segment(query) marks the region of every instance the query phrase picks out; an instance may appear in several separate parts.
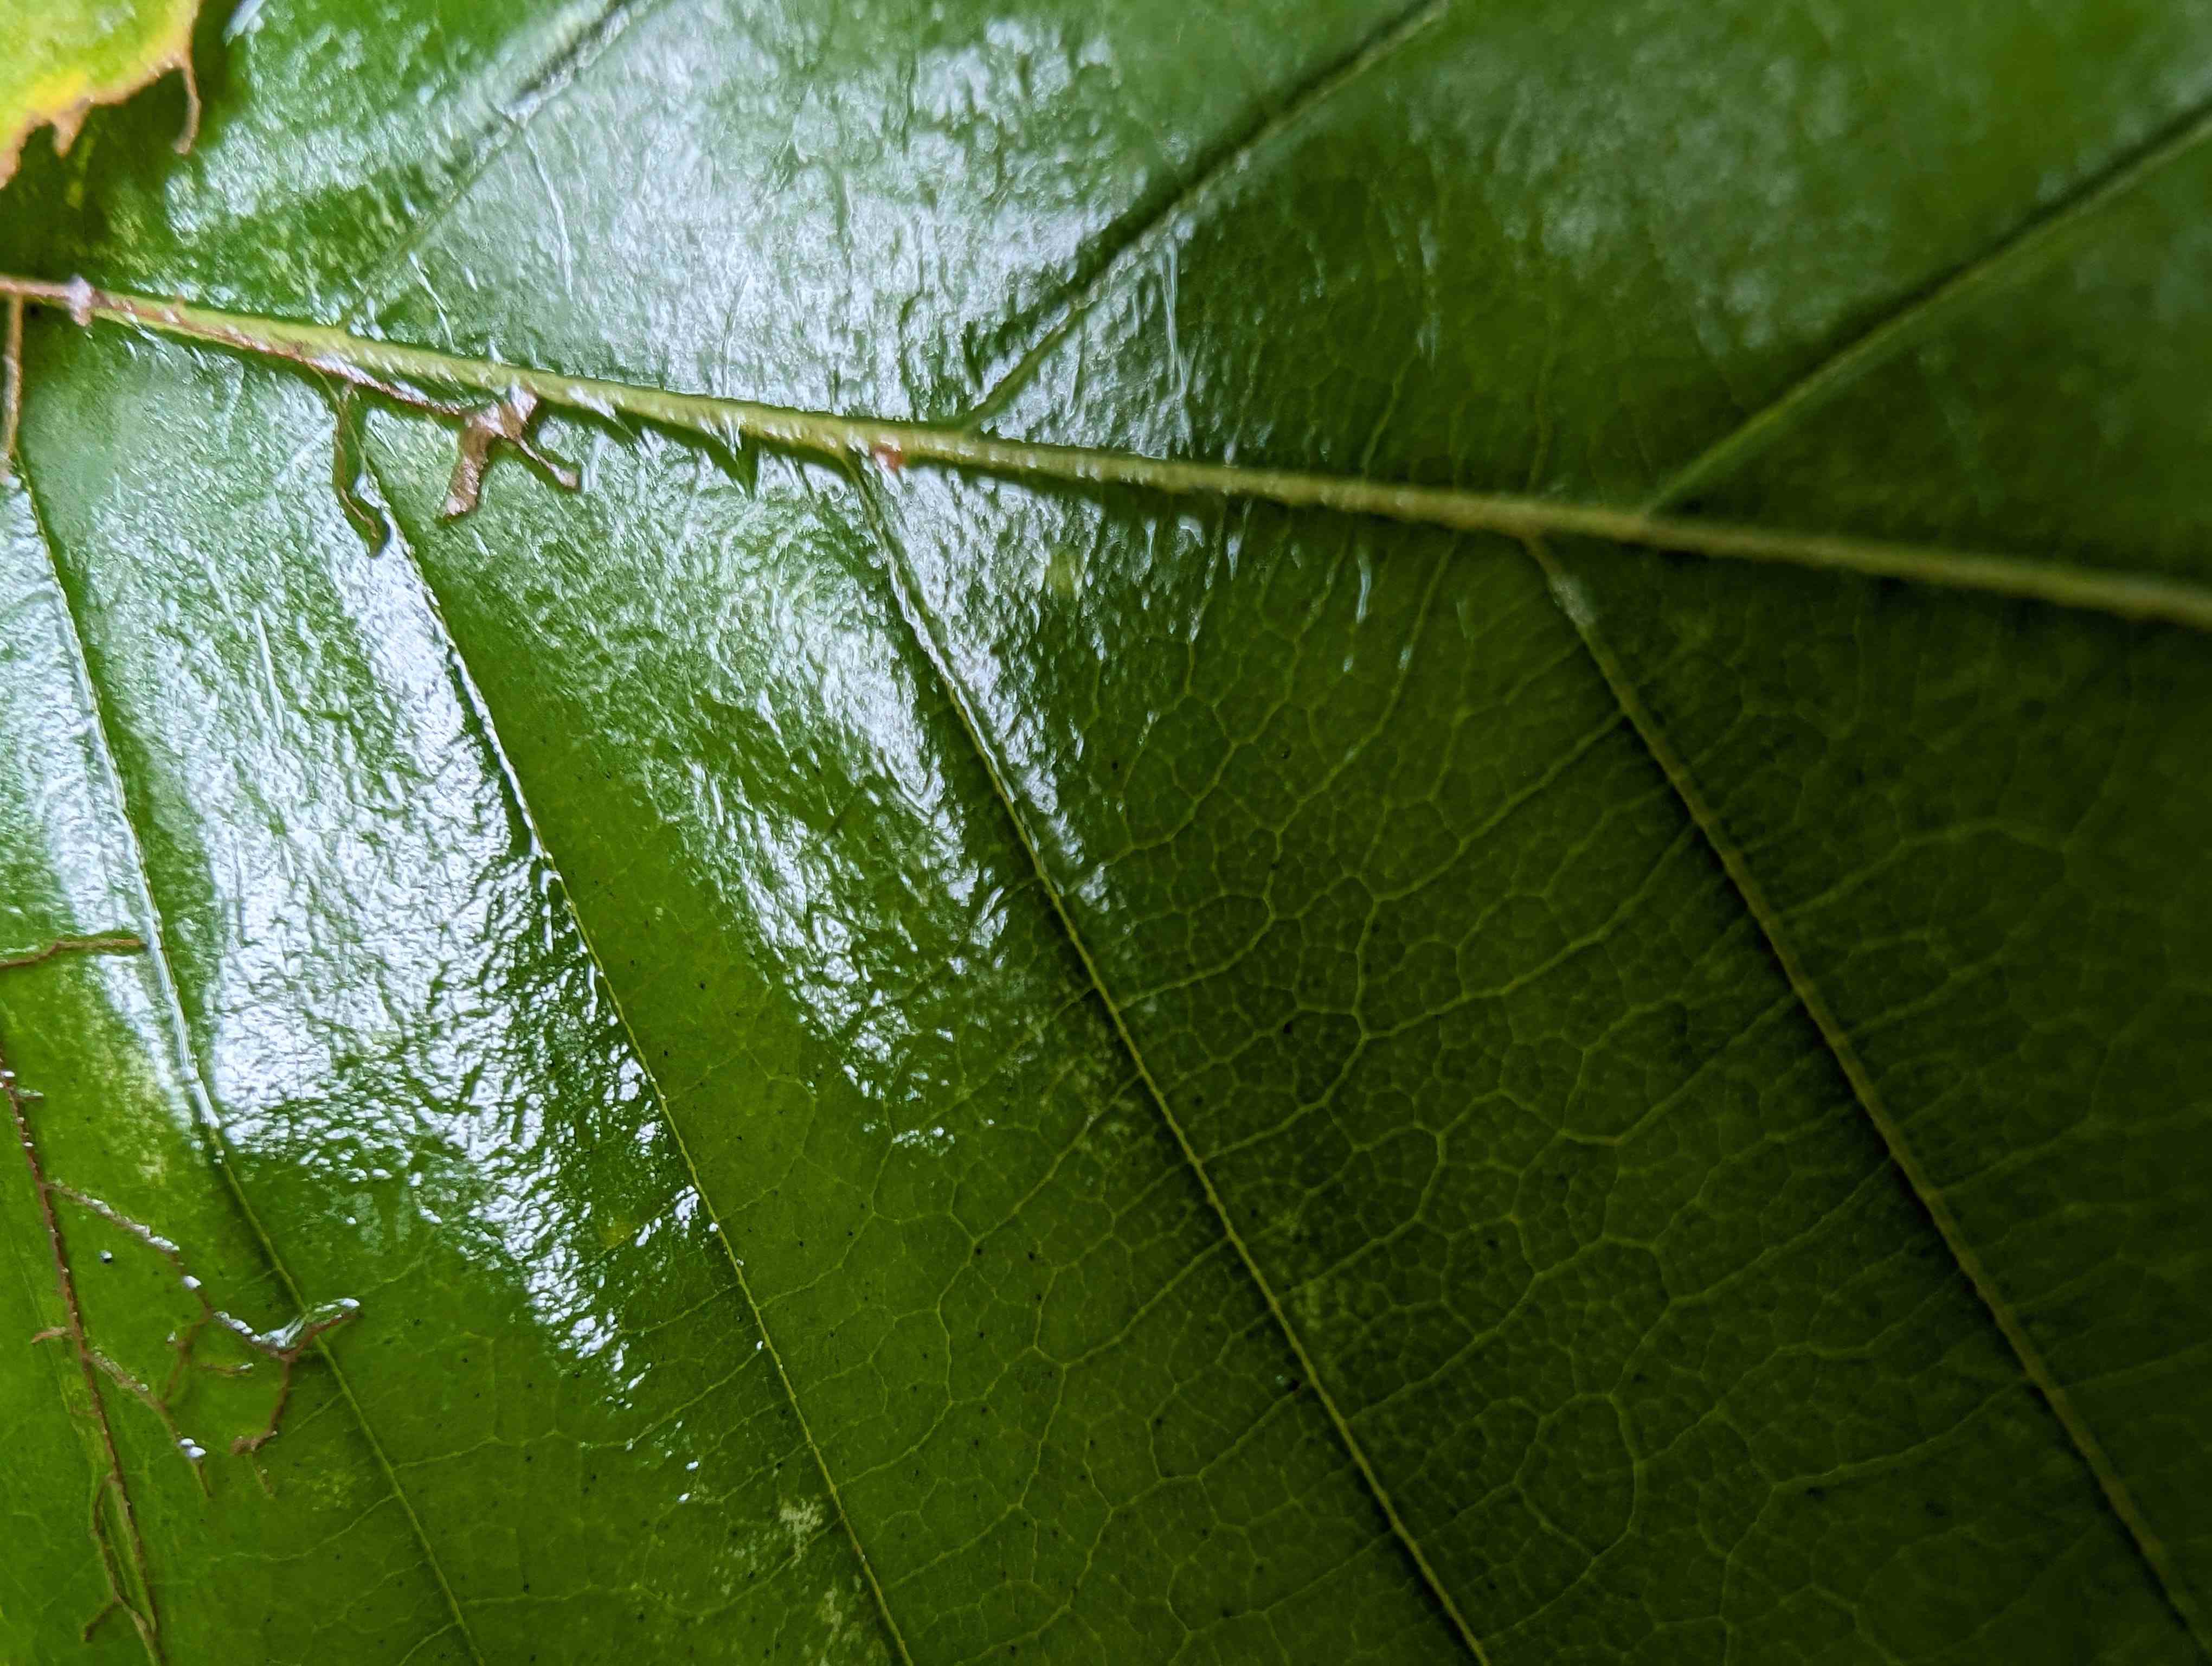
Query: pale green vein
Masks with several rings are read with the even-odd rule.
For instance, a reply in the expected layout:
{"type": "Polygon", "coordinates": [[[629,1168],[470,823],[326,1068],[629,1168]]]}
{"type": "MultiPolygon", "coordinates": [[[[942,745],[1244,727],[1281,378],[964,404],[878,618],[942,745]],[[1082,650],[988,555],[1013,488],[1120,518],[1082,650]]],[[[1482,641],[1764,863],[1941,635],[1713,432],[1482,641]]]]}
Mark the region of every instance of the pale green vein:
{"type": "MultiPolygon", "coordinates": [[[[1683,760],[1662,731],[1540,533],[1523,538],[1617,701],[1729,878],[1802,1006],[1822,1037],[1869,1120],[2031,1383],[2044,1398],[2182,1626],[2202,1653],[2212,1658],[2212,1628],[2100,1441],[2027,1335],[1883,1100],[1852,1041],[1785,935],[1780,918],[1683,760]]],[[[1668,478],[1650,499],[1644,513],[1656,515],[1724,479],[1806,416],[1954,318],[2024,280],[2081,244],[2106,210],[2212,140],[2212,106],[2201,103],[1992,245],[1967,264],[1825,359],[1668,478]]]]}
{"type": "Polygon", "coordinates": [[[416,219],[410,231],[379,258],[358,282],[349,315],[356,315],[421,248],[490,168],[543,111],[586,73],[657,0],[604,0],[599,9],[584,17],[570,19],[537,67],[500,101],[498,119],[489,137],[480,136],[464,176],[456,179],[441,199],[416,219]]]}
{"type": "Polygon", "coordinates": [[[69,313],[83,324],[103,319],[281,362],[374,390],[383,379],[501,397],[526,392],[545,404],[696,432],[730,445],[754,442],[842,459],[867,459],[888,471],[925,463],[1036,483],[1130,488],[1170,495],[1248,499],[1516,538],[1590,537],[1666,552],[1874,575],[2212,631],[2212,587],[2175,578],[1952,549],[1725,523],[1541,497],[1370,480],[1358,477],[1166,459],[1124,451],[1009,441],[954,428],[832,414],[572,375],[362,337],[343,330],[98,289],[85,283],[52,284],[0,275],[0,293],[69,313]]]}
{"type": "Polygon", "coordinates": [[[1228,146],[1142,222],[1104,239],[1097,269],[1059,307],[1057,316],[1031,347],[970,409],[950,420],[950,426],[974,429],[994,416],[1031,380],[1038,369],[1130,268],[1150,255],[1159,239],[1207,207],[1274,138],[1302,124],[1310,113],[1390,58],[1443,17],[1451,0],[1423,0],[1389,21],[1340,59],[1325,65],[1244,135],[1228,146]]]}
{"type": "MultiPolygon", "coordinates": [[[[310,1304],[245,1192],[191,1037],[166,941],[164,917],[155,900],[137,826],[131,820],[102,696],[94,679],[76,613],[26,474],[23,482],[41,545],[45,548],[63,606],[82,696],[91,719],[98,751],[126,824],[140,906],[144,910],[149,963],[194,1104],[196,1120],[216,1148],[223,1186],[296,1312],[307,1313],[310,1304]]],[[[342,1366],[325,1342],[313,1343],[404,1518],[471,1658],[483,1666],[485,1657],[424,1526],[342,1366]]]]}
{"type": "Polygon", "coordinates": [[[1674,748],[1602,635],[1579,589],[1540,538],[1531,538],[1524,544],[1567,615],[1615,700],[1736,891],[1802,1010],[1813,1023],[1883,1146],[2033,1387],[2047,1404],[2184,1628],[2203,1653],[2212,1659],[2212,1638],[2169,1554],[2094,1432],[2035,1345],[1967,1237],[1942,1190],[1928,1174],[1875,1083],[1850,1036],[1790,941],[1781,919],[1680,754],[1674,748]]]}
{"type": "Polygon", "coordinates": [[[416,581],[455,669],[462,698],[499,770],[514,812],[528,832],[532,848],[556,882],[559,902],[586,957],[593,977],[617,1018],[630,1056],[642,1074],[693,1191],[707,1213],[712,1234],[724,1251],[738,1290],[860,1567],[899,1662],[913,1666],[913,1657],[819,1443],[746,1273],[660,1082],[617,988],[531,807],[520,778],[447,618],[441,599],[404,538],[401,540],[416,581]]]}
{"type": "Polygon", "coordinates": [[[1135,1039],[1122,1009],[1072,915],[984,730],[965,684],[957,677],[932,613],[921,604],[902,544],[886,523],[874,494],[862,483],[861,499],[871,529],[887,556],[891,583],[900,611],[961,725],[1064,935],[1110,1022],[1116,1038],[1174,1140],[1218,1223],[1291,1351],[1385,1523],[1428,1592],[1477,1666],[1489,1666],[1482,1644],[1398,1507],[1239,1229],[1212,1177],[1135,1039]]]}
{"type": "Polygon", "coordinates": [[[1668,478],[1646,502],[1647,512],[1656,513],[1686,501],[1726,477],[1811,410],[1826,403],[1954,316],[2028,276],[2076,243],[2100,211],[2212,139],[2212,102],[2187,111],[2144,147],[2131,151],[2004,235],[1974,258],[1826,357],[1668,478]]]}

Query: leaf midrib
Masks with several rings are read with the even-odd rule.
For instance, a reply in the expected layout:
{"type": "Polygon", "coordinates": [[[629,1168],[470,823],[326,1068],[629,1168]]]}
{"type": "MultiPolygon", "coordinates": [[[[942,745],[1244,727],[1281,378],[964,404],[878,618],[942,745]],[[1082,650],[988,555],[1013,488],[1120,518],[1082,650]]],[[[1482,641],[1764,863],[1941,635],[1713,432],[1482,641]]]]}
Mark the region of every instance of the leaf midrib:
{"type": "MultiPolygon", "coordinates": [[[[2155,575],[2111,572],[1972,552],[1745,527],[1547,499],[1373,482],[1359,477],[1194,463],[1100,448],[1029,445],[934,425],[841,416],[585,378],[361,337],[339,330],[131,295],[78,290],[0,276],[0,293],[294,365],[374,388],[386,376],[499,394],[527,388],[550,404],[599,412],[613,410],[727,441],[757,441],[854,461],[933,462],[1034,482],[1100,482],[1172,494],[1209,493],[1512,536],[1530,543],[1562,533],[1718,557],[1770,561],[1901,578],[2212,630],[2212,588],[2155,575]]],[[[2190,1609],[2166,1575],[2163,1557],[2078,1418],[2060,1419],[2186,1626],[2190,1609]]],[[[1469,1649],[1480,1651],[1333,1402],[1328,1414],[1383,1513],[1469,1649]]],[[[1319,1377],[1157,1086],[1146,1084],[1292,1349],[1319,1387],[1319,1377]]],[[[934,654],[928,654],[1034,864],[1040,860],[962,695],[934,654]]],[[[1048,881],[1055,912],[1139,1073],[1145,1063],[1089,952],[1048,881]]],[[[806,1435],[896,1648],[906,1647],[818,1445],[806,1435]]],[[[1947,1244],[1984,1298],[2030,1377],[2050,1395],[2049,1375],[2033,1367],[1987,1286],[1967,1263],[1960,1242],[1946,1232],[1947,1244]]],[[[805,1417],[779,1357],[778,1371],[802,1426],[805,1417]]],[[[683,1141],[656,1086],[672,1136],[683,1141]]],[[[1820,1026],[1834,1053],[1834,1026],[1820,1026]]],[[[506,757],[486,718],[488,739],[506,757]]]]}
{"type": "Polygon", "coordinates": [[[526,391],[544,405],[601,416],[617,413],[734,446],[754,443],[842,460],[871,459],[889,470],[927,464],[1036,483],[1117,486],[1164,495],[1241,498],[1507,537],[1589,537],[1634,548],[1907,581],[2212,632],[2212,587],[2184,577],[1953,548],[1667,515],[1600,503],[1369,479],[1359,476],[1187,460],[1113,448],[1009,441],[956,427],[833,413],[582,376],[367,337],[337,328],[200,306],[191,301],[60,285],[0,273],[0,295],[271,360],[386,395],[393,380],[501,396],[526,391]]]}

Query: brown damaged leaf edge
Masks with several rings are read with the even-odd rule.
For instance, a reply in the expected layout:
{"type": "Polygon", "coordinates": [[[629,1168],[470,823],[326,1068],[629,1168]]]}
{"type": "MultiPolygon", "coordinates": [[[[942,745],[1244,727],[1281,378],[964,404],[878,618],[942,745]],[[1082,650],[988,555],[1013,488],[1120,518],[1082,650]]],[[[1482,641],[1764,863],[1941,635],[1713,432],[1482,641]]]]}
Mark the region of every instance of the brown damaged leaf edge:
{"type": "MultiPolygon", "coordinates": [[[[2212,588],[2171,577],[1961,550],[1722,522],[1556,499],[1376,481],[1348,476],[1160,458],[1129,452],[1008,440],[972,429],[845,416],[581,377],[361,337],[338,328],[221,311],[185,301],[97,289],[82,278],[58,284],[0,274],[0,297],[65,312],[82,326],[104,319],[283,362],[464,425],[460,454],[444,513],[465,514],[495,443],[512,444],[568,487],[574,473],[528,445],[526,426],[539,404],[643,421],[738,447],[750,442],[892,470],[923,464],[1026,481],[1125,487],[1170,495],[1255,500],[1517,538],[1587,537],[1667,553],[1801,567],[1922,583],[2212,632],[2212,588]],[[491,395],[490,407],[437,400],[422,389],[441,388],[491,395]]],[[[20,400],[21,356],[10,347],[9,403],[20,400]]]]}
{"type": "Polygon", "coordinates": [[[96,82],[52,105],[32,104],[12,131],[0,131],[0,187],[5,187],[16,172],[25,144],[40,127],[50,127],[56,154],[66,155],[94,106],[120,104],[172,72],[181,76],[186,100],[185,120],[173,146],[179,155],[189,153],[196,139],[204,109],[191,58],[191,39],[199,8],[198,0],[170,4],[167,33],[157,36],[140,65],[106,82],[96,82]]]}

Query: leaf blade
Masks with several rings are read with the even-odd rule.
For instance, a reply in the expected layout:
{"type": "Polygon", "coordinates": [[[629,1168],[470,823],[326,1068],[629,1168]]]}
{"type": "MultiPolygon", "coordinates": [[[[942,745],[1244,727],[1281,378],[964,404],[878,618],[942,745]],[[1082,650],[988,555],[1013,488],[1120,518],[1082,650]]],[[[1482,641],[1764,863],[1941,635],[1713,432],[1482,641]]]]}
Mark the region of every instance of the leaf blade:
{"type": "MultiPolygon", "coordinates": [[[[1175,1405],[1170,1450],[1203,1505],[1127,1487],[1107,1566],[1136,1570],[1101,1597],[1091,1560],[1020,1543],[1094,1520],[1068,1499],[1084,1449],[1038,1389],[1018,1443],[968,1456],[869,1398],[872,1365],[955,1269],[958,1234],[921,1225],[948,1176],[977,1226],[1079,1213],[1091,1133],[1144,1109],[1024,890],[1026,842],[1111,969],[1090,982],[1214,1104],[1194,1122],[1319,1361],[1389,1446],[1395,1495],[1500,1659],[1559,1647],[1880,1651],[1932,1659],[1996,1646],[2026,1658],[2186,1657],[2064,1448],[1896,1191],[1694,832],[1551,611],[1555,599],[1617,628],[1666,735],[1718,775],[1711,819],[1747,847],[1838,980],[1853,1037],[1910,1087],[1891,1012],[1865,1000],[1835,895],[1913,917],[1916,893],[1836,852],[1730,739],[1730,688],[1790,709],[1794,649],[1863,617],[1943,662],[1996,666],[1978,733],[2045,733],[2022,719],[1990,621],[2032,644],[2068,643],[2069,686],[2126,711],[2130,767],[2181,770],[2172,722],[2110,677],[2166,678],[2196,663],[2170,641],[1863,585],[1747,571],[1731,588],[1571,543],[1548,588],[1508,548],[1128,494],[890,477],[889,514],[937,623],[946,689],[891,626],[866,518],[837,481],[777,466],[756,507],[734,502],[717,464],[650,435],[624,452],[588,423],[592,489],[619,500],[551,506],[496,471],[475,522],[441,532],[416,499],[428,438],[378,418],[373,445],[519,799],[542,813],[642,1061],[659,1046],[678,1113],[709,1140],[743,1131],[770,1147],[721,1154],[799,1365],[793,1395],[831,1407],[823,1445],[900,1551],[887,1604],[918,1616],[920,1655],[1012,1644],[1330,1655],[1433,1647],[1320,1449],[1272,1444],[1311,1421],[1265,1393],[1264,1348],[1189,1215],[1144,1216],[1146,1253],[1109,1274],[1096,1238],[1039,1244],[1085,1301],[985,1257],[985,1282],[952,1277],[979,1315],[990,1280],[1049,1313],[1061,1349],[1136,1383],[1169,1362],[1210,1384],[1175,1405]],[[1358,1599],[1321,1613],[1191,1524],[1261,1532],[1223,1500],[1275,1499],[1331,1523],[1301,1541],[1258,1511],[1307,1572],[1349,1554],[1358,1599]],[[826,1222],[872,1233],[860,1264],[907,1280],[901,1313],[833,1252],[799,1253],[826,1222]],[[1330,968],[1347,956],[1428,1037],[1344,1007],[1330,968]],[[958,1121],[1002,1079],[1051,1110],[1024,1134],[958,1121]],[[985,1613],[960,1611],[996,1568],[1081,1570],[985,1613]],[[862,1224],[836,1178],[875,1174],[908,1216],[898,1235],[862,1224]],[[1234,951],[1278,902],[1316,940],[1272,939],[1271,971],[1234,951]],[[988,834],[995,751],[1026,834],[988,834]],[[1450,1313],[1534,1273],[1494,1324],[1450,1313]],[[1419,1142],[1455,1139],[1482,1160],[1422,1171],[1419,1142]],[[1512,1226],[1517,1247],[1486,1260],[1470,1210],[1512,1226]],[[1449,972],[1419,970],[1447,928],[1474,927],[1449,972]],[[1200,1365],[1186,1338],[1218,1325],[1236,1345],[1200,1365]],[[1696,658],[1699,642],[1737,642],[1727,678],[1696,658]],[[872,868],[840,842],[852,822],[880,841],[872,868]],[[950,1130],[1002,1158],[927,1150],[950,1130]],[[981,720],[964,754],[945,696],[981,720]]],[[[1909,34],[1820,42],[1811,10],[1761,14],[1722,58],[1765,54],[1814,78],[1773,177],[1817,185],[1811,228],[1844,225],[1879,166],[1806,161],[1839,77],[1923,88],[1909,135],[1945,156],[1994,112],[2002,133],[1954,192],[1874,198],[1865,259],[1750,213],[1746,243],[1695,236],[1696,212],[1638,258],[1635,214],[1583,240],[1483,239],[1525,210],[1588,205],[1589,191],[1518,204],[1468,182],[1513,171],[1576,129],[1574,94],[1553,111],[1466,95],[1520,63],[1534,85],[1588,60],[1519,17],[1451,18],[1390,62],[1395,76],[1302,106],[1041,367],[1015,414],[1030,433],[1630,498],[1795,368],[2093,169],[2148,120],[2186,105],[2186,21],[2148,5],[2057,20],[2075,51],[1961,21],[1967,74],[1929,80],[1895,43],[1909,34]],[[1591,367],[1656,343],[1626,419],[1591,367]],[[2045,78],[2034,122],[1984,95],[1996,64],[2045,78]],[[1624,273],[1608,313],[1562,310],[1575,280],[1624,273]],[[1455,144],[1501,123],[1504,167],[1449,167],[1455,144]],[[1814,275],[1776,302],[1729,287],[1814,275]]],[[[974,223],[963,209],[932,217],[911,179],[849,167],[846,218],[778,204],[761,248],[709,247],[700,229],[744,218],[709,174],[659,227],[625,216],[578,149],[608,87],[708,58],[671,11],[581,66],[422,247],[420,289],[383,320],[478,352],[842,408],[851,386],[893,411],[955,407],[1188,180],[1108,153],[1100,178],[1118,216],[1009,254],[1012,301],[991,286],[871,277],[872,362],[818,308],[785,320],[787,352],[745,331],[775,322],[780,251],[878,253],[892,205],[936,238],[974,223]],[[590,258],[617,246],[627,295],[590,258]]],[[[1632,125],[1681,109],[1705,21],[1618,30],[1632,125]]],[[[1852,757],[1887,759],[1883,736],[1807,759],[1829,823],[1850,824],[1852,757]]],[[[1021,1355],[946,1326],[947,1407],[1021,1355]]],[[[2175,812],[2130,842],[2106,816],[2088,846],[2147,873],[2184,843],[2175,812]]],[[[1736,168],[1638,198],[1647,221],[1762,178],[1736,168]]],[[[1972,793],[1902,769],[1920,804],[1972,837],[1972,793]]],[[[1824,532],[1865,526],[1834,493],[1761,515],[1824,532]]],[[[1910,696],[1899,733],[1957,705],[1914,681],[1915,661],[1874,656],[1910,696]]],[[[768,122],[738,119],[724,152],[773,179],[768,122]]],[[[1718,131],[1760,129],[1744,86],[1717,84],[1718,131]]],[[[2176,574],[2171,550],[2069,550],[2176,574]]],[[[1931,929],[1972,947],[1974,910],[1936,912],[1931,929]]],[[[2186,1277],[2185,1228],[2156,1224],[2174,1278],[2186,1277]]]]}

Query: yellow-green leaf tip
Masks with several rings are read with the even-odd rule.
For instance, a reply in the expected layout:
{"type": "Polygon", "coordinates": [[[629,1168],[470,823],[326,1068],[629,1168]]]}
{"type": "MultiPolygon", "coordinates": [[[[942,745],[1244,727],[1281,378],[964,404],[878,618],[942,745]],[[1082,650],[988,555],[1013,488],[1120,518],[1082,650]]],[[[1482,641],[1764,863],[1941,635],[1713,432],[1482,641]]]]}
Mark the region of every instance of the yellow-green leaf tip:
{"type": "Polygon", "coordinates": [[[186,124],[176,143],[180,153],[189,149],[198,126],[200,106],[189,53],[198,0],[0,0],[0,187],[13,178],[26,140],[41,126],[52,126],[57,151],[66,151],[94,106],[120,102],[173,70],[184,76],[188,102],[186,124]]]}

